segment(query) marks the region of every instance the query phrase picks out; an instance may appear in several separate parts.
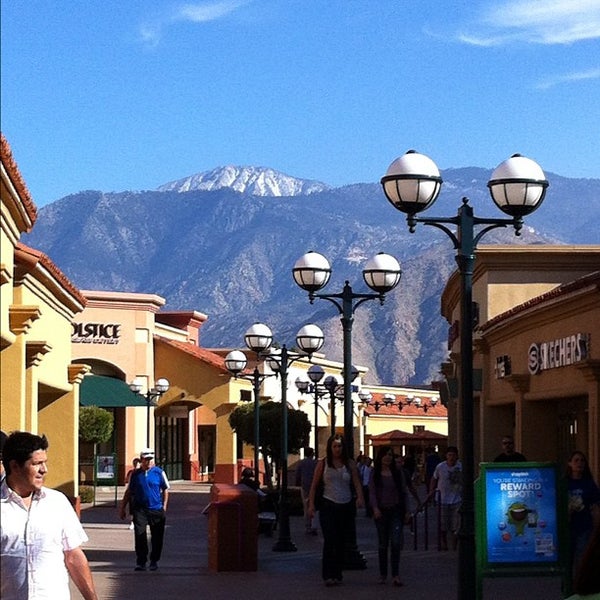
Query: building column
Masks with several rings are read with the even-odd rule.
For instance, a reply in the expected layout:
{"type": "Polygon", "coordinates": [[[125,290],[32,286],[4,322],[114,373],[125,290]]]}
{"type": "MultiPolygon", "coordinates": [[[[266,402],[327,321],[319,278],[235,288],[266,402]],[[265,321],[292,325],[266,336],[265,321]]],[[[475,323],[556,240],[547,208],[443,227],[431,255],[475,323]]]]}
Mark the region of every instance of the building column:
{"type": "Polygon", "coordinates": [[[586,363],[578,367],[582,372],[586,380],[589,384],[587,398],[588,424],[588,443],[587,456],[590,468],[597,482],[600,477],[600,441],[599,437],[600,427],[600,360],[588,360],[586,363]]]}
{"type": "Polygon", "coordinates": [[[215,410],[216,418],[216,455],[215,460],[214,483],[227,483],[234,484],[237,480],[237,473],[236,436],[228,422],[229,416],[237,406],[237,404],[231,403],[220,404],[215,410]]]}

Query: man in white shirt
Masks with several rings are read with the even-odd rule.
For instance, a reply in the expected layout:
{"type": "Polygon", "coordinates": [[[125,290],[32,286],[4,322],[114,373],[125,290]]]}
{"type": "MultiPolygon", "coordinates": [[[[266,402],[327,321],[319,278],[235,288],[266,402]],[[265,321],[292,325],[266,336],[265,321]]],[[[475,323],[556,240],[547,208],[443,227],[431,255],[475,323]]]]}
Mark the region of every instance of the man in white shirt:
{"type": "Polygon", "coordinates": [[[462,467],[458,457],[458,449],[454,446],[448,446],[446,453],[446,460],[438,464],[435,469],[430,484],[430,490],[425,502],[435,495],[436,489],[440,492],[441,515],[441,550],[448,550],[449,536],[452,549],[456,549],[458,540],[457,536],[460,524],[459,510],[462,502],[462,467]]]}
{"type": "Polygon", "coordinates": [[[0,596],[3,600],[70,600],[69,574],[85,600],[98,600],[89,564],[80,545],[88,539],[71,504],[61,492],[44,487],[44,479],[47,472],[47,454],[48,442],[45,437],[18,431],[9,435],[3,448],[2,459],[6,474],[0,490],[1,528],[1,573],[0,596]]]}

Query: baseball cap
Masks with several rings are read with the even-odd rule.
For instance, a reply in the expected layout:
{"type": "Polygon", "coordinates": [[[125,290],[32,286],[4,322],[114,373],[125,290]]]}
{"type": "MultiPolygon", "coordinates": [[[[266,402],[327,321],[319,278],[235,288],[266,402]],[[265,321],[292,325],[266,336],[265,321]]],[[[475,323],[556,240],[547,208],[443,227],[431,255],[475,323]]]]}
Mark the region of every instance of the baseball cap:
{"type": "Polygon", "coordinates": [[[145,448],[141,450],[140,454],[140,458],[154,458],[154,453],[153,449],[149,448],[145,448]]]}

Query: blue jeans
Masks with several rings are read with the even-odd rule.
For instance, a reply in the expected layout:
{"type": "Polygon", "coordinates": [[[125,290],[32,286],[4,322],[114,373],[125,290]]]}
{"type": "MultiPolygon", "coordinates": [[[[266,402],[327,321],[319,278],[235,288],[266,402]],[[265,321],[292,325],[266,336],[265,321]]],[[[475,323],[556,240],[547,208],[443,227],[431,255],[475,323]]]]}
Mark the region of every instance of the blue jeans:
{"type": "Polygon", "coordinates": [[[403,547],[403,543],[404,509],[400,507],[393,507],[391,508],[381,508],[381,517],[375,520],[378,538],[378,552],[380,576],[383,578],[387,577],[388,571],[388,549],[391,545],[391,576],[396,578],[399,574],[399,566],[400,554],[403,547]]]}
{"type": "Polygon", "coordinates": [[[352,529],[351,525],[355,515],[354,501],[343,504],[339,504],[323,499],[319,512],[319,517],[324,539],[322,561],[322,576],[324,580],[332,579],[342,581],[342,573],[346,543],[347,532],[352,529]]]}

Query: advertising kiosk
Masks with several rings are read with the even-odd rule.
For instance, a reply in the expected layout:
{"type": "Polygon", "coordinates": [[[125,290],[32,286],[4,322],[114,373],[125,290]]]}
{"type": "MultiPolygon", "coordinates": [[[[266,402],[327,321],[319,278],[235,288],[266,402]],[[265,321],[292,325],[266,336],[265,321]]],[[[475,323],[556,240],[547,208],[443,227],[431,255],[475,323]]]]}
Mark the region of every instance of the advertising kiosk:
{"type": "Polygon", "coordinates": [[[477,556],[477,580],[478,598],[482,598],[483,577],[554,576],[563,578],[563,590],[567,584],[566,553],[567,529],[566,490],[555,463],[525,462],[509,463],[481,463],[480,476],[476,484],[477,503],[476,522],[477,556]]]}

